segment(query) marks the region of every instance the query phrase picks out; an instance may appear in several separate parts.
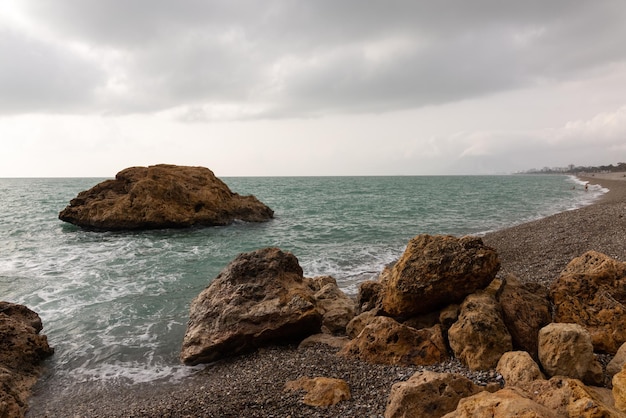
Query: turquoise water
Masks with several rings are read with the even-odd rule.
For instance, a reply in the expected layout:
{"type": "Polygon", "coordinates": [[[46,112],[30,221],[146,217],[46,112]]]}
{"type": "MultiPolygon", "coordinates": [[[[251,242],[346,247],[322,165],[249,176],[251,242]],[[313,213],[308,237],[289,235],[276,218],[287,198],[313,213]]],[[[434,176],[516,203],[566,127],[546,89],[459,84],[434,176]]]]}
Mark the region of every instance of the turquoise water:
{"type": "Polygon", "coordinates": [[[606,191],[592,186],[587,193],[575,178],[566,176],[446,176],[442,177],[349,177],[223,178],[232,190],[241,194],[254,194],[275,211],[275,220],[260,224],[239,223],[227,227],[123,233],[89,232],[59,221],[57,215],[78,192],[89,188],[103,179],[0,179],[0,299],[25,304],[40,314],[44,323],[44,330],[56,352],[50,360],[48,377],[71,383],[91,380],[140,382],[158,379],[175,379],[190,373],[191,369],[180,365],[178,356],[191,300],[239,253],[269,246],[277,246],[296,255],[307,276],[331,274],[345,291],[354,295],[361,281],[376,277],[384,265],[399,257],[409,239],[420,233],[461,235],[484,233],[588,204],[606,191]]]}

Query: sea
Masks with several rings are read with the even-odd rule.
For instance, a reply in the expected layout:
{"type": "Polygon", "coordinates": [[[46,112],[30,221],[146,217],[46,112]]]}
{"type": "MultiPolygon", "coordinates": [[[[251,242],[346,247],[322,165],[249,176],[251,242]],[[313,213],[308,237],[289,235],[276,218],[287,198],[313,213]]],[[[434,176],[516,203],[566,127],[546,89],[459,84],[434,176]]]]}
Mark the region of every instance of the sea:
{"type": "Polygon", "coordinates": [[[130,384],[158,381],[176,381],[195,372],[199,368],[180,365],[179,353],[188,318],[190,302],[240,253],[273,246],[292,252],[298,259],[306,277],[331,274],[346,293],[356,295],[360,282],[376,278],[383,267],[400,256],[409,240],[419,234],[479,235],[590,204],[608,190],[593,185],[585,192],[584,184],[572,175],[505,175],[499,176],[279,177],[240,177],[222,178],[235,193],[253,194],[275,211],[275,219],[265,223],[238,222],[223,227],[153,230],[141,232],[93,232],[59,221],[58,214],[79,192],[90,188],[104,179],[92,178],[0,178],[0,299],[26,305],[40,315],[50,344],[56,351],[46,362],[45,379],[68,387],[83,382],[130,384]]]}

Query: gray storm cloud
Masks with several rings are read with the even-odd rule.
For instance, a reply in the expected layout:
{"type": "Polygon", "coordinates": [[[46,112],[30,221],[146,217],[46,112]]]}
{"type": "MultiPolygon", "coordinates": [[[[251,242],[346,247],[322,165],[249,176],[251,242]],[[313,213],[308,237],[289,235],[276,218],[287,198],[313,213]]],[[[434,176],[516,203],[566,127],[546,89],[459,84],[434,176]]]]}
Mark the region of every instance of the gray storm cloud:
{"type": "Polygon", "coordinates": [[[36,36],[14,30],[0,42],[1,55],[11,57],[9,65],[0,70],[3,112],[61,112],[78,109],[86,113],[114,113],[153,112],[177,108],[198,120],[220,116],[212,110],[229,106],[229,118],[318,116],[327,114],[391,111],[452,102],[530,86],[543,82],[566,80],[610,63],[623,61],[626,53],[622,40],[626,39],[625,10],[618,2],[553,1],[549,2],[447,1],[395,1],[378,3],[315,1],[235,1],[127,1],[63,0],[49,2],[31,1],[21,2],[32,26],[40,29],[36,36]]]}

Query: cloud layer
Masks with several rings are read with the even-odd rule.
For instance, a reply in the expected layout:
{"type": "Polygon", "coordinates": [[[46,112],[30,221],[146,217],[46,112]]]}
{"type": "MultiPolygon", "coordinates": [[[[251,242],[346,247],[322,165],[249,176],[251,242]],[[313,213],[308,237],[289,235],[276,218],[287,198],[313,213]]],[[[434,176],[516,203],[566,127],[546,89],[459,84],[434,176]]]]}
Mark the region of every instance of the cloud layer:
{"type": "Polygon", "coordinates": [[[395,1],[365,5],[359,1],[187,1],[173,5],[170,1],[60,0],[53,2],[23,0],[10,2],[18,19],[5,19],[0,54],[12,58],[0,71],[0,112],[7,114],[35,112],[75,112],[120,114],[174,110],[182,120],[195,121],[229,119],[306,117],[342,113],[386,112],[447,103],[533,86],[548,81],[574,79],[597,68],[625,60],[626,10],[619,2],[555,1],[502,2],[494,1],[395,1]]]}

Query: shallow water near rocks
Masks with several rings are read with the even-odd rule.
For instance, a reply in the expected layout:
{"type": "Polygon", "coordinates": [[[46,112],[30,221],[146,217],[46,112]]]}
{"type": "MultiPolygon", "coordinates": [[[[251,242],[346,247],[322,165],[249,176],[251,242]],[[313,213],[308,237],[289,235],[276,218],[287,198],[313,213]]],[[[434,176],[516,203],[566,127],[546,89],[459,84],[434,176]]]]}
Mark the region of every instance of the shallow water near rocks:
{"type": "Polygon", "coordinates": [[[297,255],[306,276],[333,275],[346,293],[355,294],[361,281],[375,278],[386,264],[398,258],[411,238],[420,233],[461,235],[480,234],[589,204],[606,191],[593,185],[587,192],[580,181],[568,176],[510,176],[223,178],[231,189],[239,194],[253,194],[275,211],[275,220],[260,224],[238,223],[227,227],[137,232],[90,232],[59,221],[57,215],[78,192],[89,188],[103,179],[0,179],[0,299],[24,304],[39,313],[44,323],[44,331],[56,352],[47,363],[48,371],[44,379],[69,387],[78,382],[134,383],[178,379],[192,373],[194,369],[181,366],[178,357],[191,300],[239,253],[274,245],[297,255]]]}

